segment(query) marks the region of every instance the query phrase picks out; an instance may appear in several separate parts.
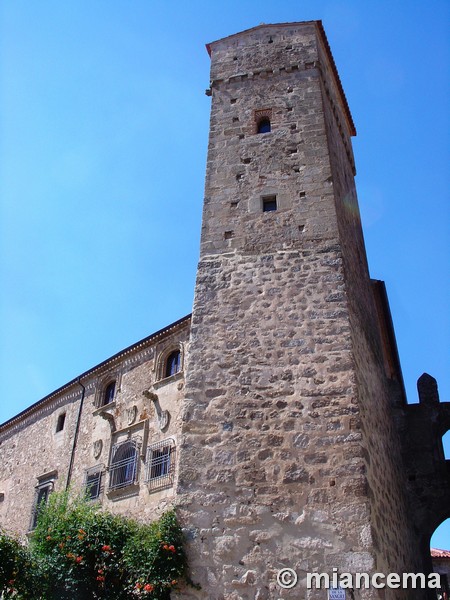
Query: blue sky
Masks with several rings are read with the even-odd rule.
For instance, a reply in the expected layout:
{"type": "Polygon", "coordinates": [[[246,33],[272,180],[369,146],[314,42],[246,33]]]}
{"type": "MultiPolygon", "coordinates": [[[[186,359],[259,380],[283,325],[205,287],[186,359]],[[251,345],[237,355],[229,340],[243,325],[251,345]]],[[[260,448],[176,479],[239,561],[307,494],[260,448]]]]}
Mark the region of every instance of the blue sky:
{"type": "MultiPolygon", "coordinates": [[[[371,275],[386,281],[409,402],[417,402],[416,379],[425,371],[437,378],[442,400],[450,400],[448,369],[449,347],[449,113],[449,2],[368,1],[342,0],[189,2],[78,0],[33,2],[17,0],[0,5],[0,373],[2,385],[0,423],[97,363],[191,311],[199,242],[210,103],[203,91],[209,86],[209,59],[204,44],[261,23],[322,19],[359,134],[353,139],[357,170],[357,186],[371,275]]],[[[450,548],[450,525],[435,545],[450,548]]]]}

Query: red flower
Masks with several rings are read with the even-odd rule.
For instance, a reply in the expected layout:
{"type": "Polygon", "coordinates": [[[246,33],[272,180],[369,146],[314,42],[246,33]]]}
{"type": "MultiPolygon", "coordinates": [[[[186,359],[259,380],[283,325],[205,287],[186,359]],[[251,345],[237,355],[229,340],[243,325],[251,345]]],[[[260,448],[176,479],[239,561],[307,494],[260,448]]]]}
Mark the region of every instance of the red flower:
{"type": "Polygon", "coordinates": [[[175,586],[177,584],[177,580],[172,580],[171,583],[172,586],[175,586]]]}
{"type": "Polygon", "coordinates": [[[107,552],[111,552],[111,547],[108,545],[103,545],[102,547],[102,551],[107,552]]]}
{"type": "Polygon", "coordinates": [[[143,584],[139,582],[137,582],[135,586],[136,589],[141,589],[143,586],[143,584]]]}
{"type": "Polygon", "coordinates": [[[143,589],[144,589],[144,591],[148,592],[152,592],[154,590],[154,586],[151,584],[146,584],[143,589]]]}
{"type": "Polygon", "coordinates": [[[171,544],[168,548],[168,550],[169,550],[174,553],[176,552],[176,550],[174,546],[172,545],[171,544]]]}
{"type": "Polygon", "coordinates": [[[77,563],[81,563],[83,559],[83,557],[81,556],[77,556],[75,560],[76,560],[77,563]]]}
{"type": "Polygon", "coordinates": [[[101,582],[105,581],[105,577],[101,575],[100,575],[98,576],[97,576],[96,580],[101,582]]]}
{"type": "Polygon", "coordinates": [[[164,544],[163,547],[164,550],[169,550],[169,546],[168,544],[164,544]]]}
{"type": "Polygon", "coordinates": [[[104,573],[104,570],[102,569],[98,569],[98,572],[100,575],[104,573]]]}

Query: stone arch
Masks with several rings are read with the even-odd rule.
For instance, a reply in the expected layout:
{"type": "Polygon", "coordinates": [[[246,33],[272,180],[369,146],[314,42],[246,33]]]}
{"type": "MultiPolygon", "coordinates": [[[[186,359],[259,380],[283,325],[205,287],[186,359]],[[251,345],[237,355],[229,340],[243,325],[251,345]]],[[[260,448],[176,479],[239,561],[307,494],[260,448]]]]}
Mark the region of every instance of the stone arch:
{"type": "Polygon", "coordinates": [[[439,573],[441,586],[440,590],[441,594],[441,598],[450,598],[450,547],[448,541],[450,537],[450,518],[447,518],[436,528],[431,537],[430,545],[431,565],[432,572],[439,573]],[[441,535],[434,539],[433,537],[440,528],[442,530],[441,535]]]}
{"type": "Polygon", "coordinates": [[[96,408],[100,408],[104,406],[107,406],[116,400],[118,392],[120,391],[121,381],[121,374],[120,370],[110,370],[98,378],[96,386],[94,404],[96,408]]]}

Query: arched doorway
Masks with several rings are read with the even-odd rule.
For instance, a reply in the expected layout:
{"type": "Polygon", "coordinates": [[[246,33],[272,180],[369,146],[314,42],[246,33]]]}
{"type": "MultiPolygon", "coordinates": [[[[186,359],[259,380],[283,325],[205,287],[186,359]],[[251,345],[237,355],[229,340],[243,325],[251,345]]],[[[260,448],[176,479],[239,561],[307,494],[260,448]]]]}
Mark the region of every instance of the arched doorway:
{"type": "Polygon", "coordinates": [[[436,529],[431,538],[430,545],[430,549],[433,572],[440,573],[441,587],[436,597],[440,600],[450,600],[450,518],[446,518],[436,529]]]}

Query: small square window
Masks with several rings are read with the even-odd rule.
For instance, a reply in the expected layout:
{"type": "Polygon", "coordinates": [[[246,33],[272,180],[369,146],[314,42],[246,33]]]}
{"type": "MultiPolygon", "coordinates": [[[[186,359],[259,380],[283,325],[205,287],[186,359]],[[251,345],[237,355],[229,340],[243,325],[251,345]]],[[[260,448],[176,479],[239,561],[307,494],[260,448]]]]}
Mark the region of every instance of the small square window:
{"type": "Polygon", "coordinates": [[[262,208],[263,212],[267,212],[276,211],[277,209],[277,199],[275,195],[272,196],[262,197],[262,208]]]}
{"type": "Polygon", "coordinates": [[[257,124],[257,133],[267,133],[271,131],[271,123],[269,118],[262,118],[257,124]]]}

